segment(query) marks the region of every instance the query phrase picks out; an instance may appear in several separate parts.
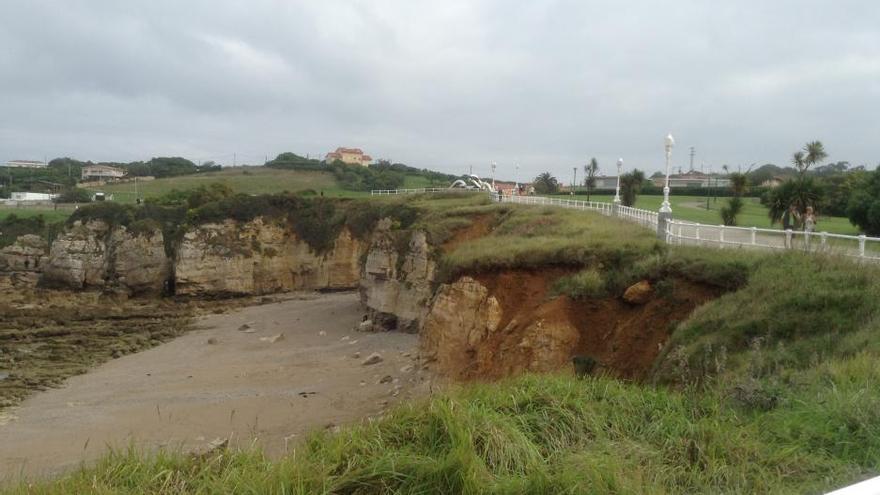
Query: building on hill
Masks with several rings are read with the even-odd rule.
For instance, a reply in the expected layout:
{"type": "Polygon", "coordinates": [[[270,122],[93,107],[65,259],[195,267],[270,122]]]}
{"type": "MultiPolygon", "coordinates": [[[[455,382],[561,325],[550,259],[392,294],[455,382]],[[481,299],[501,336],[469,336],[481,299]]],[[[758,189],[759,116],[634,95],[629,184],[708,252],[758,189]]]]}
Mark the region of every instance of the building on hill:
{"type": "Polygon", "coordinates": [[[31,192],[12,192],[10,196],[10,201],[19,202],[43,202],[50,201],[58,197],[58,194],[41,193],[31,192]]]}
{"type": "MultiPolygon", "coordinates": [[[[723,178],[702,173],[698,171],[693,170],[682,174],[673,174],[669,176],[669,188],[683,188],[692,187],[696,188],[715,187],[725,187],[729,186],[729,179],[723,178]]],[[[651,179],[655,186],[660,187],[665,187],[665,176],[658,176],[651,179]]]]}
{"type": "Polygon", "coordinates": [[[23,160],[10,160],[5,163],[5,167],[14,168],[46,168],[47,164],[43,161],[23,160]]]}
{"type": "Polygon", "coordinates": [[[125,175],[125,171],[119,168],[103,165],[89,165],[83,167],[82,170],[81,177],[83,181],[98,180],[117,179],[121,178],[125,175]]]}
{"type": "Polygon", "coordinates": [[[327,153],[325,160],[328,164],[338,160],[344,163],[355,165],[368,166],[372,162],[372,158],[364,153],[360,148],[349,148],[339,147],[333,152],[327,153]]]}
{"type": "Polygon", "coordinates": [[[764,181],[760,185],[761,187],[774,188],[779,186],[786,180],[782,177],[778,176],[774,176],[764,181]]]}
{"type": "Polygon", "coordinates": [[[617,186],[618,176],[598,176],[594,178],[595,182],[594,189],[615,189],[617,186]]]}

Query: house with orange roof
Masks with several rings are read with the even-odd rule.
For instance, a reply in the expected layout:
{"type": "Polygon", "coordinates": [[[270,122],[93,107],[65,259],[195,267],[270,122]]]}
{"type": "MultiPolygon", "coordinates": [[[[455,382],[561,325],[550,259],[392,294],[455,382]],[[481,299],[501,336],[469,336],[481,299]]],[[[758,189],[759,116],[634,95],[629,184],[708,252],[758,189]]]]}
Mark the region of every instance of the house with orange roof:
{"type": "Polygon", "coordinates": [[[332,163],[338,160],[347,164],[367,166],[372,162],[371,156],[367,155],[359,148],[352,148],[339,147],[335,151],[328,153],[325,157],[325,163],[332,163]]]}

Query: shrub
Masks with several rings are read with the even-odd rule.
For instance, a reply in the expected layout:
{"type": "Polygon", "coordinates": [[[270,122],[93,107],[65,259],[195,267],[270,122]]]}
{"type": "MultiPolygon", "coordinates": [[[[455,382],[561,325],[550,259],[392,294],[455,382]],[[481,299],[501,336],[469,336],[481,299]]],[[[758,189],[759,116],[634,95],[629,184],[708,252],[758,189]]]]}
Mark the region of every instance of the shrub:
{"type": "Polygon", "coordinates": [[[91,202],[91,194],[88,190],[76,187],[71,187],[62,192],[54,201],[57,203],[86,203],[91,202]]]}
{"type": "Polygon", "coordinates": [[[30,234],[39,235],[45,238],[48,226],[42,214],[27,218],[20,218],[12,212],[0,221],[0,248],[13,244],[19,236],[30,234]]]}
{"type": "Polygon", "coordinates": [[[600,273],[595,268],[590,268],[579,272],[575,274],[562,277],[555,282],[551,289],[551,293],[555,295],[566,295],[573,299],[590,298],[599,298],[606,295],[605,281],[600,273]]]}
{"type": "Polygon", "coordinates": [[[873,236],[880,236],[880,168],[870,173],[866,180],[859,180],[856,184],[852,186],[853,192],[850,197],[846,212],[847,216],[853,224],[858,226],[867,234],[873,236]]]}

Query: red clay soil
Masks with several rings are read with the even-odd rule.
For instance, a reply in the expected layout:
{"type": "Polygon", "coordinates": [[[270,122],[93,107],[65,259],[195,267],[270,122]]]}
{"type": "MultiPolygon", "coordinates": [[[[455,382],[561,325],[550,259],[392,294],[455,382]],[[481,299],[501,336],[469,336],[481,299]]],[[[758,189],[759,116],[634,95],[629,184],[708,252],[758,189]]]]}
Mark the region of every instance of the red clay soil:
{"type": "Polygon", "coordinates": [[[491,230],[491,224],[494,217],[491,215],[481,215],[473,217],[471,225],[467,227],[457,230],[452,237],[443,244],[442,249],[445,254],[451,252],[462,243],[483,237],[489,234],[491,230]]]}
{"type": "Polygon", "coordinates": [[[554,281],[571,270],[563,268],[553,268],[541,270],[512,271],[474,276],[500,303],[503,313],[498,329],[481,342],[476,350],[462,355],[463,361],[457,374],[459,379],[494,379],[524,371],[549,371],[572,368],[571,358],[577,355],[588,356],[596,360],[600,370],[621,378],[634,379],[644,378],[678,322],[683,321],[695,308],[720,295],[720,290],[679,279],[674,281],[671,293],[661,297],[655,293],[645,305],[632,305],[619,298],[573,300],[565,296],[549,298],[549,290],[554,281]]]}

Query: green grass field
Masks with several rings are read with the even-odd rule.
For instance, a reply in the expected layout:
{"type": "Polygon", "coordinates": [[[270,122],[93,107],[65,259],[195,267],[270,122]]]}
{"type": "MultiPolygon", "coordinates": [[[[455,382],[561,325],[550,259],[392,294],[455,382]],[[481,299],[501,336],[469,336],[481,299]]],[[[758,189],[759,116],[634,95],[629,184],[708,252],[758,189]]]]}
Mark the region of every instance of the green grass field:
{"type": "MultiPolygon", "coordinates": [[[[706,209],[706,198],[699,196],[671,196],[670,201],[672,206],[674,218],[711,225],[721,225],[720,209],[727,203],[727,198],[710,199],[709,210],[706,209]]],[[[771,225],[768,215],[768,209],[759,203],[758,198],[744,198],[744,208],[738,219],[739,226],[766,228],[782,228],[779,224],[771,225]]],[[[853,235],[859,234],[859,229],[850,223],[847,218],[837,217],[820,217],[817,230],[831,233],[853,235]]],[[[658,211],[663,200],[663,196],[655,196],[639,195],[635,207],[653,211],[658,211]]],[[[612,202],[614,195],[592,195],[592,201],[612,202]]],[[[578,195],[573,198],[580,200],[586,200],[586,196],[578,195]]],[[[558,197],[571,197],[565,194],[558,197]]]]}
{"type": "MultiPolygon", "coordinates": [[[[261,167],[236,167],[208,173],[160,179],[143,182],[139,181],[137,185],[138,193],[142,199],[160,196],[174,190],[187,190],[214,183],[225,184],[238,193],[249,194],[267,194],[280,193],[285,191],[294,192],[311,189],[318,193],[322,192],[329,197],[357,197],[369,195],[369,193],[342,190],[331,174],[322,172],[286,170],[261,167]]],[[[130,182],[122,184],[108,185],[89,190],[113,194],[115,201],[128,204],[135,203],[135,184],[130,182]]]]}
{"type": "Polygon", "coordinates": [[[13,214],[20,218],[28,218],[35,217],[42,214],[47,223],[52,223],[65,220],[74,210],[74,206],[70,205],[66,205],[60,206],[56,209],[51,206],[28,206],[24,207],[4,206],[0,205],[0,220],[4,219],[11,214],[13,214]]]}

